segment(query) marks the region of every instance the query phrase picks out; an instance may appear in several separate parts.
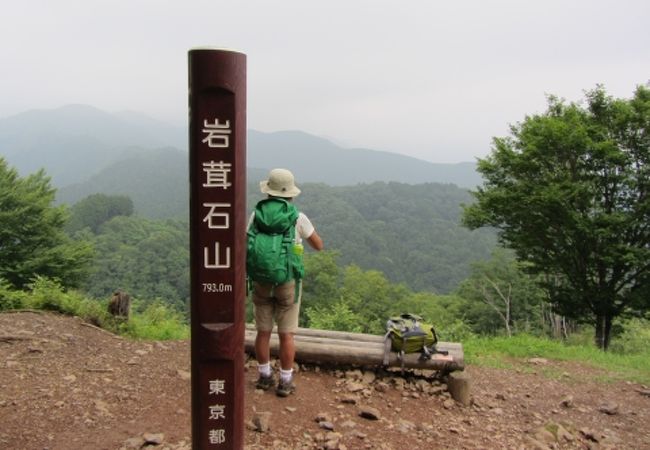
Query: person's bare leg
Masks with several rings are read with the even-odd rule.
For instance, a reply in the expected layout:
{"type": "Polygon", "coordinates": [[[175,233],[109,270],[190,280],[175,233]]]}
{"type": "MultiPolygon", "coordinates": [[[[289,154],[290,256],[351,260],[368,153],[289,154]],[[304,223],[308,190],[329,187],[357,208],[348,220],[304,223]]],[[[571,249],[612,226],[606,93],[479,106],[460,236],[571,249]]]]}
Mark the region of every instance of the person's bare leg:
{"type": "Polygon", "coordinates": [[[280,341],[280,362],[282,370],[288,370],[293,369],[293,365],[295,356],[295,352],[294,333],[278,333],[280,341]]]}
{"type": "Polygon", "coordinates": [[[269,363],[270,359],[270,345],[271,331],[259,331],[258,329],[255,342],[255,353],[258,364],[264,364],[269,363]]]}

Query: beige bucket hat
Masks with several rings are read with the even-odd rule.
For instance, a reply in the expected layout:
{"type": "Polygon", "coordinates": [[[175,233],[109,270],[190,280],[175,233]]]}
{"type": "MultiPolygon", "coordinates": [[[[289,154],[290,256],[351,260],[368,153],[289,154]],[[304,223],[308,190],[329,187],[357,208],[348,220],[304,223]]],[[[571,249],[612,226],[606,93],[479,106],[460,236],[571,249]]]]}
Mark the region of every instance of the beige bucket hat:
{"type": "Polygon", "coordinates": [[[292,173],[288,170],[279,168],[270,171],[268,180],[260,182],[260,188],[262,193],[277,197],[292,198],[298,196],[301,191],[295,184],[294,177],[292,173]]]}

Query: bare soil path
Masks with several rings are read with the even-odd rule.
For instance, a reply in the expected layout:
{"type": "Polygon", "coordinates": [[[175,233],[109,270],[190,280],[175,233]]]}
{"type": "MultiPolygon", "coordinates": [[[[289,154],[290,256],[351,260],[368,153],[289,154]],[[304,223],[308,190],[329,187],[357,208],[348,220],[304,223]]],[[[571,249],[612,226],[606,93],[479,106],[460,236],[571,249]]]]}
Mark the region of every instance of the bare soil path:
{"type": "MultiPolygon", "coordinates": [[[[514,369],[498,369],[470,366],[465,370],[471,375],[473,405],[464,407],[451,400],[445,384],[428,373],[410,372],[404,377],[398,372],[302,366],[296,376],[297,394],[280,399],[271,392],[255,391],[256,369],[252,361],[246,373],[246,449],[306,449],[317,448],[342,449],[547,449],[650,449],[650,392],[647,387],[628,382],[600,382],[598,372],[581,364],[545,360],[513,361],[514,369]],[[361,409],[374,409],[380,419],[372,420],[358,416],[361,409]]],[[[83,323],[80,319],[45,313],[21,312],[0,314],[0,449],[23,450],[129,449],[140,448],[178,450],[191,448],[190,421],[189,343],[185,341],[146,342],[126,340],[83,323]]]]}

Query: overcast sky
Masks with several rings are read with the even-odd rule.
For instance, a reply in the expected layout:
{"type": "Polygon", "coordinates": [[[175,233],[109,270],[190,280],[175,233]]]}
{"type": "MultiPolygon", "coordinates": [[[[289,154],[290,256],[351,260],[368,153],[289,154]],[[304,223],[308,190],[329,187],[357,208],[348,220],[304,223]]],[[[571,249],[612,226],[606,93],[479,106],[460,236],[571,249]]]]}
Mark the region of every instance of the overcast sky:
{"type": "Polygon", "coordinates": [[[262,131],[297,129],[332,139],[339,144],[401,153],[434,162],[471,161],[490,152],[491,137],[507,135],[508,125],[522,120],[526,114],[544,111],[547,93],[577,101],[583,98],[583,91],[601,84],[615,97],[630,97],[637,85],[650,81],[650,0],[439,1],[435,0],[392,1],[374,0],[283,1],[105,0],[24,0],[4,2],[0,15],[0,118],[31,109],[49,109],[72,103],[88,104],[110,112],[132,110],[185,127],[187,116],[187,50],[201,45],[234,48],[248,55],[248,127],[262,131]]]}

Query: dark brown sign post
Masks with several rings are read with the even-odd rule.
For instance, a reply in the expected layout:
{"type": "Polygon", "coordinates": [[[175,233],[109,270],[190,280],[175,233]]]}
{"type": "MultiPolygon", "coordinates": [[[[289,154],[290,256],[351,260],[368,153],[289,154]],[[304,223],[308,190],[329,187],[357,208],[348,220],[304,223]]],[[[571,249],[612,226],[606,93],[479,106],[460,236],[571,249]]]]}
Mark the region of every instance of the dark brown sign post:
{"type": "Polygon", "coordinates": [[[246,219],[246,55],[226,50],[200,48],[189,50],[189,113],[191,313],[192,419],[193,449],[242,449],[244,441],[244,370],[246,219]]]}

